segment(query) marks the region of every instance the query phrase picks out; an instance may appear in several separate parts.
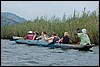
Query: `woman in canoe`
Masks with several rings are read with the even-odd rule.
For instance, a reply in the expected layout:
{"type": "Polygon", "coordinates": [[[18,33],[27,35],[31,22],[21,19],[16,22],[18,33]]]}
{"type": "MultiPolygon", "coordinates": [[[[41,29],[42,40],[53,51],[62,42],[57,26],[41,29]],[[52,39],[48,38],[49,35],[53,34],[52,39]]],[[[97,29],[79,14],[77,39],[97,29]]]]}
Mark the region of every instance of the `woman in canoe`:
{"type": "Polygon", "coordinates": [[[72,43],[71,39],[69,37],[71,36],[67,33],[69,32],[64,32],[64,36],[58,41],[58,43],[69,44],[67,43],[72,43]]]}
{"type": "Polygon", "coordinates": [[[86,33],[86,29],[82,29],[81,32],[83,33],[77,33],[77,34],[80,39],[80,45],[89,45],[90,44],[90,40],[88,35],[86,33]]]}
{"type": "Polygon", "coordinates": [[[49,42],[52,43],[58,43],[58,42],[60,38],[58,36],[57,37],[55,33],[52,33],[51,37],[45,39],[49,42]]]}
{"type": "Polygon", "coordinates": [[[51,42],[47,45],[51,48],[49,49],[54,49],[54,46],[56,45],[54,45],[56,42],[57,44],[60,38],[58,36],[57,37],[55,33],[52,33],[51,37],[45,39],[49,42],[51,42]]]}
{"type": "Polygon", "coordinates": [[[25,39],[32,40],[33,40],[34,35],[32,31],[28,31],[28,35],[25,36],[25,39]]]}
{"type": "Polygon", "coordinates": [[[35,39],[42,41],[46,41],[46,38],[50,37],[45,33],[47,32],[43,32],[42,31],[41,36],[40,36],[35,39]]]}

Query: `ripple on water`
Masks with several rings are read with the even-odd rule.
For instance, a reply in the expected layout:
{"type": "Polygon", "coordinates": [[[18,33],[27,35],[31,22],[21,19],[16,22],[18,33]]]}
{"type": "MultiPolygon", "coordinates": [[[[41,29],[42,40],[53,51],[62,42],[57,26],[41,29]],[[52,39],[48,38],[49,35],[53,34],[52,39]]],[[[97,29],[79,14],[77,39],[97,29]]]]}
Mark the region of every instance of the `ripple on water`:
{"type": "Polygon", "coordinates": [[[47,47],[30,46],[28,46],[25,44],[17,44],[11,41],[5,40],[1,40],[1,65],[4,66],[99,66],[99,48],[100,47],[96,46],[90,50],[93,50],[91,51],[82,51],[71,49],[67,50],[63,50],[59,48],[51,49],[50,49],[47,47]]]}

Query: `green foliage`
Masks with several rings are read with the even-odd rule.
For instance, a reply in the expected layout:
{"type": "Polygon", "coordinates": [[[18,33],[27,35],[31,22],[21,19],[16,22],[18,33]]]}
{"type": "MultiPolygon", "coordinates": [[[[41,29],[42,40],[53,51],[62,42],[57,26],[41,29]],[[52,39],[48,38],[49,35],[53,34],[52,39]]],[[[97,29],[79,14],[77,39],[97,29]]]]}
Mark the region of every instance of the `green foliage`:
{"type": "Polygon", "coordinates": [[[47,32],[48,35],[51,35],[52,32],[54,32],[60,37],[62,37],[64,32],[66,31],[69,32],[70,36],[74,43],[75,41],[76,43],[77,39],[75,33],[76,33],[76,29],[78,28],[83,29],[81,28],[86,28],[87,30],[87,34],[88,34],[90,38],[92,43],[96,43],[99,44],[99,16],[96,15],[95,11],[91,13],[87,12],[86,13],[84,8],[83,15],[80,17],[76,15],[75,14],[76,14],[74,10],[74,15],[74,16],[70,18],[65,21],[62,20],[58,18],[56,18],[48,20],[43,18],[43,17],[39,19],[39,18],[33,21],[29,21],[22,23],[21,23],[14,25],[10,25],[2,27],[1,28],[1,38],[9,38],[13,35],[18,35],[19,33],[19,35],[24,37],[24,36],[28,34],[26,33],[30,30],[32,30],[34,33],[34,31],[38,31],[40,33],[43,31],[47,32]]]}

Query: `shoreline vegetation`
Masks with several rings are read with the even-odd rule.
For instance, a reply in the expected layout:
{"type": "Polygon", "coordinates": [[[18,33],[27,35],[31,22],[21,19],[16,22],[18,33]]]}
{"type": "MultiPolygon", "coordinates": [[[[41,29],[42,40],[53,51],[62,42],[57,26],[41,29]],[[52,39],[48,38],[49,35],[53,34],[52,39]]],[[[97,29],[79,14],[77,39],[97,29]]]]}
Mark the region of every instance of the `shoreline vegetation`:
{"type": "Polygon", "coordinates": [[[75,43],[77,42],[77,36],[75,35],[76,33],[77,28],[80,28],[81,31],[82,28],[86,28],[87,30],[87,34],[89,35],[91,42],[92,43],[99,44],[99,13],[98,16],[96,10],[94,10],[94,11],[90,13],[90,11],[87,11],[86,13],[86,9],[85,7],[81,16],[80,17],[78,13],[77,15],[75,10],[74,9],[74,13],[72,17],[68,17],[66,20],[66,17],[65,12],[62,19],[55,17],[55,16],[50,19],[47,19],[47,17],[43,17],[43,16],[39,18],[38,16],[35,20],[30,20],[26,22],[21,23],[13,25],[9,25],[1,27],[1,39],[8,39],[12,37],[10,36],[17,35],[24,37],[24,36],[28,34],[26,33],[30,30],[32,30],[34,32],[36,31],[40,33],[43,31],[48,32],[46,33],[50,36],[52,32],[54,32],[60,37],[62,37],[64,32],[67,31],[70,35],[71,38],[74,44],[75,43]]]}

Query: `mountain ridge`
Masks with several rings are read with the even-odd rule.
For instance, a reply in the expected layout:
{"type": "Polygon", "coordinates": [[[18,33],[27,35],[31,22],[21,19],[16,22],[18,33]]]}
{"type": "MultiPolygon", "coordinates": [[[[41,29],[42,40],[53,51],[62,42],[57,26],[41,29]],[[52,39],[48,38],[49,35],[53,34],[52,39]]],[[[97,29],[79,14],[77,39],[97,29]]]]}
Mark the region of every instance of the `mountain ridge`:
{"type": "Polygon", "coordinates": [[[11,25],[15,24],[20,23],[28,21],[26,19],[19,16],[13,13],[7,12],[1,12],[1,26],[10,25],[11,25]]]}

